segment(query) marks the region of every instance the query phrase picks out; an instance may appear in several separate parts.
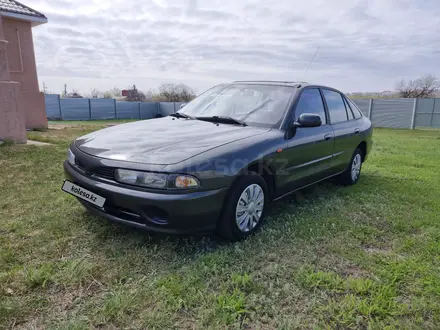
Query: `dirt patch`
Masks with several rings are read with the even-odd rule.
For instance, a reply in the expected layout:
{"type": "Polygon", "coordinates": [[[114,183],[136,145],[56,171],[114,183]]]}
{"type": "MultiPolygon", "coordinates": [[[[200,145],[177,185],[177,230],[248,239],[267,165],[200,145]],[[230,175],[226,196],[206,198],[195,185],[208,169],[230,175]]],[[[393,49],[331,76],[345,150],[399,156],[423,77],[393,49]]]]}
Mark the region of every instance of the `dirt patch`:
{"type": "Polygon", "coordinates": [[[72,128],[76,126],[74,125],[57,124],[51,124],[53,125],[48,125],[48,129],[51,130],[62,130],[68,128],[72,128]]]}
{"type": "Polygon", "coordinates": [[[27,141],[26,145],[30,145],[43,146],[47,146],[52,145],[52,144],[44,142],[37,141],[31,140],[27,140],[27,141]]]}

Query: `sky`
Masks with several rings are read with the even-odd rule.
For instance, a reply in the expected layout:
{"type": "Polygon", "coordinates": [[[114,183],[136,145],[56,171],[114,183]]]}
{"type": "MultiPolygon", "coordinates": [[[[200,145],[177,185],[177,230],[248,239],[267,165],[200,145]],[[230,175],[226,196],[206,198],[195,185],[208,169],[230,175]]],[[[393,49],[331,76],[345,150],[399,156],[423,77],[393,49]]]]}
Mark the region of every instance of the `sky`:
{"type": "Polygon", "coordinates": [[[304,81],[326,85],[348,92],[364,92],[392,90],[399,79],[410,79],[429,74],[440,76],[440,2],[436,0],[311,0],[303,1],[281,0],[253,0],[248,2],[233,0],[184,0],[180,1],[160,0],[22,0],[23,3],[45,14],[49,23],[33,28],[33,33],[40,89],[45,85],[49,92],[61,93],[66,83],[68,92],[75,90],[87,95],[94,88],[103,91],[116,87],[123,89],[135,84],[139,90],[155,89],[163,83],[185,83],[200,93],[216,84],[238,80],[271,80],[304,81]],[[306,75],[306,70],[318,47],[318,52],[306,75]]]}

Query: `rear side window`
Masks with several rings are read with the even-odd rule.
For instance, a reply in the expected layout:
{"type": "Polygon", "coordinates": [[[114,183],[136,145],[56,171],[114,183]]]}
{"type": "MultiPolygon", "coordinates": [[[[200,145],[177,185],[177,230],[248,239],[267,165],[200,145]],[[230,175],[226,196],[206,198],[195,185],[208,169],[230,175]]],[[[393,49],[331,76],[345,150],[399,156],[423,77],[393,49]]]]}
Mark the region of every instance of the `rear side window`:
{"type": "Polygon", "coordinates": [[[348,120],[347,114],[344,102],[341,94],[332,90],[322,89],[326,101],[330,117],[331,123],[334,124],[348,120]]]}
{"type": "Polygon", "coordinates": [[[351,108],[354,115],[355,119],[361,118],[363,116],[361,111],[360,110],[353,101],[352,102],[349,98],[345,98],[345,99],[348,103],[348,104],[351,108]]]}
{"type": "Polygon", "coordinates": [[[295,111],[295,119],[297,120],[301,114],[308,113],[318,114],[321,118],[322,124],[326,124],[326,119],[325,110],[322,99],[319,89],[315,88],[311,88],[303,91],[297,104],[295,111]]]}

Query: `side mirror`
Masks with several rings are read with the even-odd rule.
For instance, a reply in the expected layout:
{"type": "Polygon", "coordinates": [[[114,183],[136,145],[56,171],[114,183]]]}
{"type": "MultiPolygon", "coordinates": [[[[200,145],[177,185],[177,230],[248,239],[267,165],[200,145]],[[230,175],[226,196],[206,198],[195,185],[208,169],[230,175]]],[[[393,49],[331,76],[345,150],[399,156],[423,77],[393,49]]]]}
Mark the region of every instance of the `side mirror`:
{"type": "Polygon", "coordinates": [[[322,121],[320,116],[316,114],[308,113],[303,113],[305,114],[301,114],[297,122],[294,122],[293,126],[298,127],[317,127],[322,125],[322,121]]]}
{"type": "Polygon", "coordinates": [[[180,109],[181,109],[185,106],[186,106],[187,103],[183,103],[180,105],[180,109]]]}

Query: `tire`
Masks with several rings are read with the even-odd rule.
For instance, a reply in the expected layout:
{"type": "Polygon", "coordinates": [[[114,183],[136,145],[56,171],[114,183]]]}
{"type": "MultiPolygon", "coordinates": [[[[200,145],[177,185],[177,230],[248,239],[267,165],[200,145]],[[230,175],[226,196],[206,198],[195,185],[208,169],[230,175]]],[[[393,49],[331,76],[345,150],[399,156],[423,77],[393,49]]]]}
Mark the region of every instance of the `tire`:
{"type": "Polygon", "coordinates": [[[250,171],[247,175],[240,177],[231,188],[225,201],[221,215],[217,225],[217,233],[221,236],[232,241],[237,241],[245,238],[256,232],[262,225],[269,202],[269,195],[267,185],[264,179],[257,172],[250,171]],[[263,199],[261,202],[261,193],[263,199]],[[249,196],[252,199],[249,201],[249,196]],[[246,205],[246,198],[248,202],[246,205]]]}
{"type": "Polygon", "coordinates": [[[358,182],[359,179],[361,174],[362,164],[362,152],[358,147],[354,152],[352,156],[351,160],[347,168],[339,177],[339,182],[344,185],[348,186],[353,185],[358,182]]]}

